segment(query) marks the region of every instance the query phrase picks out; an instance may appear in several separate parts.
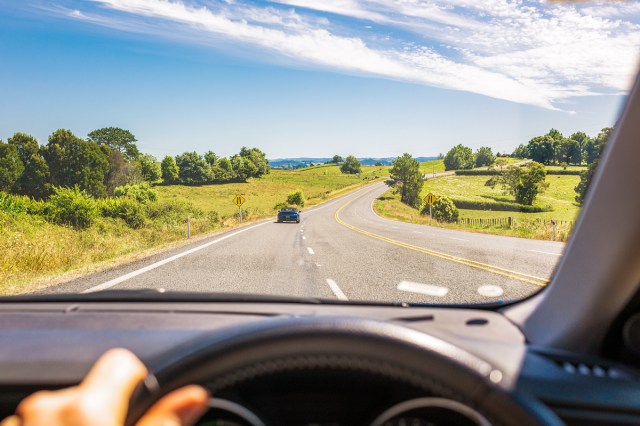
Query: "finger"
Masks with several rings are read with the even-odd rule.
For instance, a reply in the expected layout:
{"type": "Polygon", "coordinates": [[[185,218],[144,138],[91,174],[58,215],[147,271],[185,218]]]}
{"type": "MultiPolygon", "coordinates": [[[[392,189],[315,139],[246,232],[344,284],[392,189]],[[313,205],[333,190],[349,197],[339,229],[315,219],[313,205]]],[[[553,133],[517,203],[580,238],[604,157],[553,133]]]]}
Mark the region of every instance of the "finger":
{"type": "Polygon", "coordinates": [[[79,387],[83,396],[83,403],[88,411],[95,410],[99,412],[110,413],[120,423],[124,422],[128,408],[130,398],[135,388],[147,376],[147,369],[141,361],[130,351],[120,348],[110,350],[101,356],[87,375],[79,387]]]}
{"type": "Polygon", "coordinates": [[[22,421],[20,417],[16,415],[13,415],[6,418],[0,422],[0,426],[22,426],[22,421]]]}
{"type": "Polygon", "coordinates": [[[208,407],[207,404],[209,397],[207,390],[200,386],[194,385],[190,385],[171,392],[155,403],[137,424],[137,426],[154,426],[158,425],[167,426],[191,426],[205,413],[208,407]]]}
{"type": "Polygon", "coordinates": [[[72,404],[76,401],[77,387],[73,387],[55,391],[40,391],[33,394],[22,400],[16,409],[16,414],[22,425],[57,424],[62,412],[63,408],[72,404]]]}

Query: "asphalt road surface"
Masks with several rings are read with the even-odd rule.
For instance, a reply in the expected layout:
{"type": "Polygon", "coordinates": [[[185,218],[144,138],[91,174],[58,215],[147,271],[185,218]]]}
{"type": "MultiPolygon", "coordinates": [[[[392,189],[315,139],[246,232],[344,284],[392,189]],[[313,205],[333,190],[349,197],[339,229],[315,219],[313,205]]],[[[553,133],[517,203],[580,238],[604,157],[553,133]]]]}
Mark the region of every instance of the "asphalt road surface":
{"type": "Polygon", "coordinates": [[[505,301],[524,297],[541,289],[550,277],[564,247],[563,243],[479,234],[405,223],[381,218],[372,210],[372,202],[388,189],[383,183],[377,183],[313,208],[303,209],[301,223],[276,223],[275,218],[231,231],[121,267],[80,278],[45,290],[40,293],[72,293],[132,289],[163,289],[167,291],[227,292],[389,302],[466,303],[505,301]]]}

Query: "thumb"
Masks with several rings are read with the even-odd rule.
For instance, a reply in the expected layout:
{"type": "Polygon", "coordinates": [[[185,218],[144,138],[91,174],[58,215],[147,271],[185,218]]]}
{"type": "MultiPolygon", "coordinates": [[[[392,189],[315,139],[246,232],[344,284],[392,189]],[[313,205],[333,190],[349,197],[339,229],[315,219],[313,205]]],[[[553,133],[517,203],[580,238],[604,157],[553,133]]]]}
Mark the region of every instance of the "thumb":
{"type": "Polygon", "coordinates": [[[203,387],[195,385],[190,385],[176,390],[166,395],[153,405],[135,426],[191,426],[204,414],[208,407],[207,402],[209,398],[209,394],[203,387]]]}

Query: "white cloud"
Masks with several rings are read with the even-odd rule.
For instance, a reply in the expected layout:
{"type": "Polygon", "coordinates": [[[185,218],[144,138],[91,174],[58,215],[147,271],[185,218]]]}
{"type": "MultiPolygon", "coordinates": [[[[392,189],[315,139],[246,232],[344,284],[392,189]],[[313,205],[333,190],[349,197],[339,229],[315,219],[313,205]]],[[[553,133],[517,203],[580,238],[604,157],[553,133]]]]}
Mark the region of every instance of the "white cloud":
{"type": "Polygon", "coordinates": [[[531,3],[520,1],[493,0],[480,2],[473,0],[327,0],[320,2],[305,0],[274,0],[265,7],[238,1],[190,3],[180,0],[92,0],[111,13],[73,10],[71,16],[100,24],[151,32],[155,26],[173,25],[181,36],[187,35],[198,42],[211,37],[258,47],[300,62],[346,72],[372,75],[476,93],[501,99],[553,109],[571,97],[615,93],[627,90],[635,71],[640,41],[640,6],[609,2],[602,10],[578,5],[531,3]],[[334,19],[335,15],[377,23],[375,32],[369,31],[370,25],[348,25],[348,21],[334,19]],[[627,18],[619,9],[626,9],[635,19],[627,18]]]}

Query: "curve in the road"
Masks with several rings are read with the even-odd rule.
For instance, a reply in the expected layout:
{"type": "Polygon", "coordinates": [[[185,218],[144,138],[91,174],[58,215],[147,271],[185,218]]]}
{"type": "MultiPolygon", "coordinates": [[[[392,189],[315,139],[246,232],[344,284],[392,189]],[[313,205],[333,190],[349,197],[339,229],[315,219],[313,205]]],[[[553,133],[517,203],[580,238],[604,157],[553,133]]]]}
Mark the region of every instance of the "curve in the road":
{"type": "Polygon", "coordinates": [[[334,215],[335,220],[340,224],[354,231],[370,237],[411,250],[437,257],[450,261],[496,274],[505,276],[509,278],[543,287],[547,285],[549,280],[539,277],[500,267],[493,265],[480,262],[421,247],[410,244],[390,238],[362,229],[347,223],[340,218],[340,212],[354,201],[368,194],[368,192],[350,200],[337,209],[334,215]]]}

